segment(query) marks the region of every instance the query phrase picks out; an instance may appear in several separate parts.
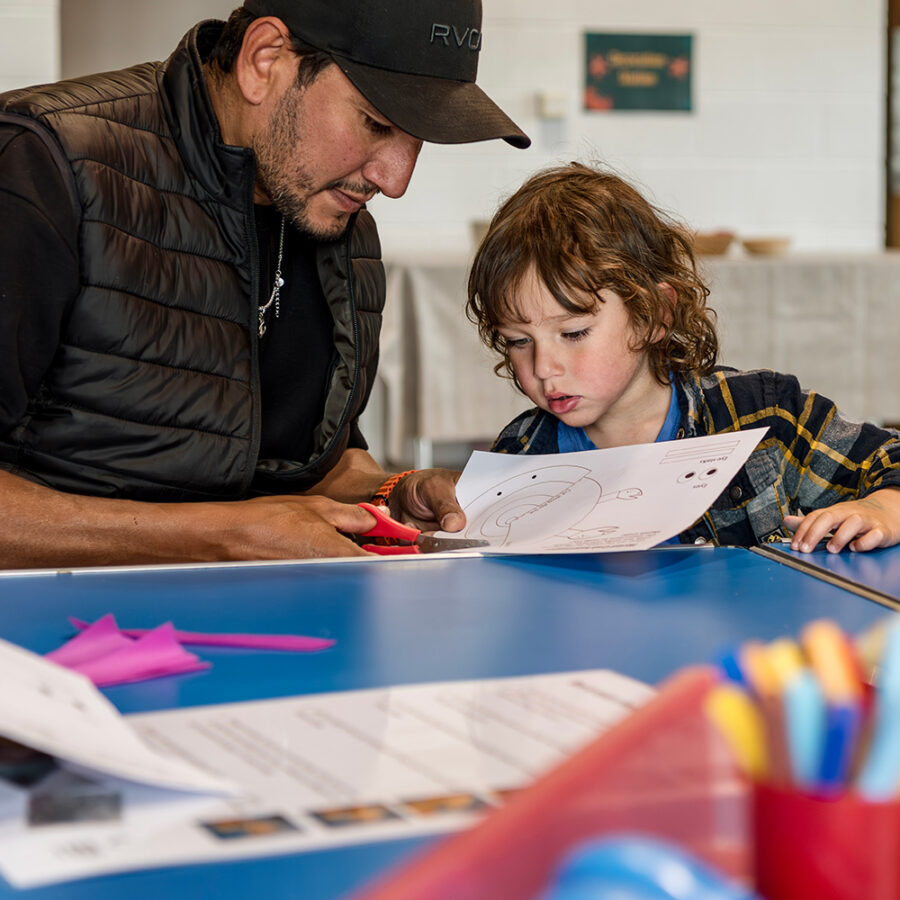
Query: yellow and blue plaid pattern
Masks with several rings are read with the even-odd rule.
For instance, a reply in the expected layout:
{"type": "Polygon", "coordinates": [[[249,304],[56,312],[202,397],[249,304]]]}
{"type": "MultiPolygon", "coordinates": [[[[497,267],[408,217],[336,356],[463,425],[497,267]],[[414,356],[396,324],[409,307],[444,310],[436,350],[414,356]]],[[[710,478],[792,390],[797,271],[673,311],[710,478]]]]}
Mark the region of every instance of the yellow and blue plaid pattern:
{"type": "MultiPolygon", "coordinates": [[[[679,536],[684,543],[704,539],[721,545],[749,546],[787,535],[783,525],[784,515],[802,513],[866,495],[879,488],[900,485],[900,432],[845,418],[830,399],[802,388],[795,376],[764,370],[740,371],[722,366],[709,375],[692,378],[675,386],[682,415],[678,438],[719,434],[768,425],[769,431],[738,474],[699,521],[679,536]]],[[[534,408],[506,425],[492,447],[495,452],[536,454],[558,452],[556,417],[534,408]]]]}

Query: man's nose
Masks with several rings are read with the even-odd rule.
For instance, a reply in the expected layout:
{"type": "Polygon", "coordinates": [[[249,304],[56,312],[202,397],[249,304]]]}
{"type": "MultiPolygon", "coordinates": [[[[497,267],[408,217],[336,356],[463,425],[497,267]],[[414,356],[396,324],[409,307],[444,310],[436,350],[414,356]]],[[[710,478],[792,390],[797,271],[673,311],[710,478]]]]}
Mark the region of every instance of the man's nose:
{"type": "Polygon", "coordinates": [[[412,175],[417,159],[422,147],[423,141],[398,131],[380,146],[362,171],[363,176],[378,187],[381,193],[390,198],[399,198],[405,193],[412,175]]]}

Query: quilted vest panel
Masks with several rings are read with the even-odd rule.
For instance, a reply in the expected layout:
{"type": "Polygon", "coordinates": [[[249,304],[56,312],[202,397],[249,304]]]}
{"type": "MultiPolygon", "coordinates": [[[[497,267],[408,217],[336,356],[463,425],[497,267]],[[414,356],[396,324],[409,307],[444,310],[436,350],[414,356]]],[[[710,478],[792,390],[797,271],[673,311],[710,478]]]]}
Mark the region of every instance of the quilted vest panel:
{"type": "MultiPolygon", "coordinates": [[[[15,465],[27,476],[57,489],[89,494],[155,500],[230,499],[247,496],[256,471],[259,439],[258,384],[255,356],[255,238],[252,209],[253,160],[251,152],[219,144],[217,125],[202,83],[197,36],[208,24],[191,31],[166,64],[148,63],[117,72],[2,95],[0,108],[51,131],[71,170],[81,222],[82,289],[71,310],[56,359],[26,417],[11,436],[15,465]]],[[[346,446],[350,421],[363,409],[374,377],[384,289],[377,234],[366,212],[349,240],[323,246],[319,256],[320,277],[334,314],[338,363],[311,461],[262,461],[259,469],[268,490],[302,489],[322,477],[346,446]],[[362,291],[355,291],[354,265],[362,277],[362,291]]]]}
{"type": "Polygon", "coordinates": [[[56,358],[26,418],[13,435],[19,449],[18,464],[55,488],[101,495],[182,499],[243,493],[251,476],[254,443],[251,351],[247,320],[250,263],[244,214],[208,195],[186,172],[159,98],[160,64],[146,64],[123,71],[12,95],[5,110],[29,115],[53,132],[71,168],[81,213],[82,289],[70,311],[56,358]]]}

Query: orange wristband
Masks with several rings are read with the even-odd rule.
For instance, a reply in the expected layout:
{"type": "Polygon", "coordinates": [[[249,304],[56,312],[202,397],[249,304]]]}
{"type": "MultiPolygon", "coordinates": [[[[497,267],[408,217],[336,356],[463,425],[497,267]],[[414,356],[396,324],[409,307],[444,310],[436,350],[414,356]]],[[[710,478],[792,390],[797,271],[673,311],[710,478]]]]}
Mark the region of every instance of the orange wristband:
{"type": "Polygon", "coordinates": [[[416,471],[414,468],[392,476],[385,481],[378,489],[372,497],[370,502],[376,505],[387,506],[389,498],[393,490],[400,481],[406,476],[416,471]]]}

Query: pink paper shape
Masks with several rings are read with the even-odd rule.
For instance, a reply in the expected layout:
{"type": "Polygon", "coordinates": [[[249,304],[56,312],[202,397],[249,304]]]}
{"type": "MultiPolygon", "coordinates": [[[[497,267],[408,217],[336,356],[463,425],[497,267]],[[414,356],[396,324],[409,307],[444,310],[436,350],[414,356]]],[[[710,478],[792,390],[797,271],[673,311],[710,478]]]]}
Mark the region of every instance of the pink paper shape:
{"type": "Polygon", "coordinates": [[[46,654],[46,658],[64,666],[72,668],[80,664],[131,646],[135,642],[120,631],[112,614],[107,614],[92,624],[87,625],[86,629],[54,651],[46,654]]]}
{"type": "MultiPolygon", "coordinates": [[[[206,633],[182,631],[175,630],[174,635],[176,640],[185,644],[254,649],[291,651],[298,652],[309,652],[327,649],[337,642],[333,639],[317,638],[299,635],[280,635],[225,633],[206,633]]],[[[130,637],[140,637],[148,633],[149,629],[122,629],[121,633],[130,637]]],[[[92,627],[90,623],[70,616],[69,622],[78,629],[86,629],[92,627]]]]}
{"type": "Polygon", "coordinates": [[[173,624],[166,623],[135,640],[128,639],[128,645],[91,660],[86,660],[69,667],[85,675],[98,686],[107,686],[209,668],[211,664],[201,660],[195,655],[187,651],[176,641],[173,624]]]}

